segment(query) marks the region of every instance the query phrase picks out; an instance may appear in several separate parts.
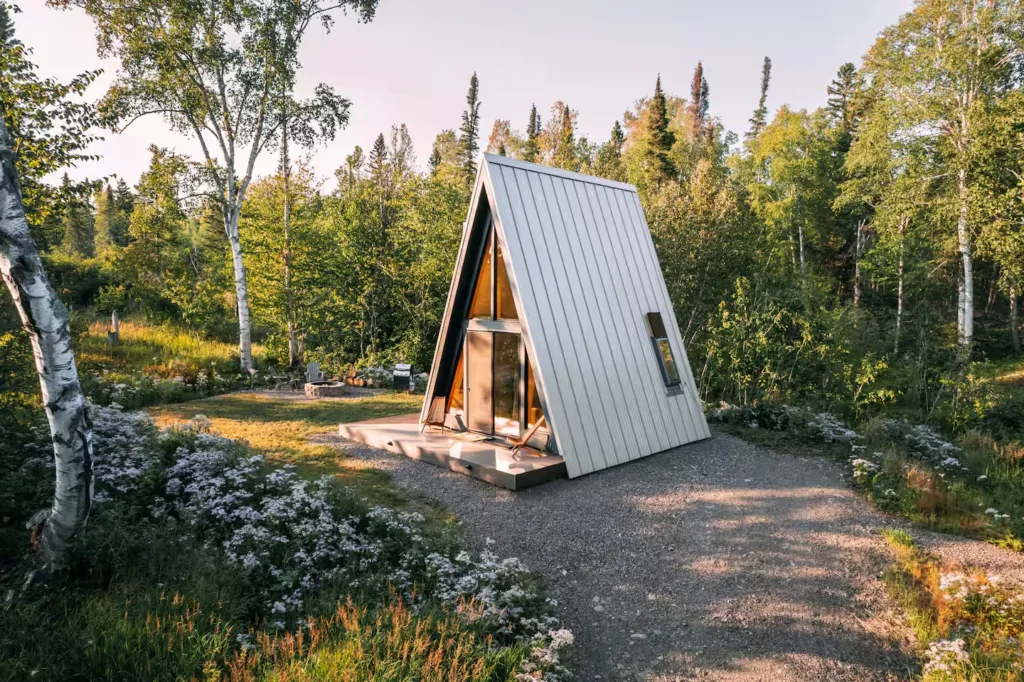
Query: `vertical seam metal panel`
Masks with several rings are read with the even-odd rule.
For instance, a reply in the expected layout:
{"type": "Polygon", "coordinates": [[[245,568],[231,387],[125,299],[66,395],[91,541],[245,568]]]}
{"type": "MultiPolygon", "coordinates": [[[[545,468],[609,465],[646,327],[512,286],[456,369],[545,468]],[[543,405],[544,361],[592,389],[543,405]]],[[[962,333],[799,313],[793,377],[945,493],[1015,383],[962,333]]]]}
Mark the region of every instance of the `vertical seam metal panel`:
{"type": "Polygon", "coordinates": [[[643,361],[637,354],[643,347],[638,345],[636,318],[640,316],[640,306],[633,291],[631,279],[627,275],[629,269],[623,258],[625,254],[620,238],[621,228],[601,204],[602,193],[608,189],[598,185],[592,185],[587,189],[594,194],[592,200],[601,216],[599,235],[607,237],[607,248],[604,252],[606,259],[615,269],[614,288],[616,295],[618,319],[616,326],[625,335],[624,354],[631,359],[634,370],[633,384],[643,396],[646,406],[637,403],[635,413],[629,416],[635,420],[638,414],[645,427],[645,439],[647,443],[647,454],[659,451],[662,445],[657,426],[658,420],[654,412],[656,406],[652,395],[650,382],[644,380],[645,375],[643,361]]]}
{"type": "MultiPolygon", "coordinates": [[[[638,267],[648,271],[655,271],[661,276],[660,266],[655,256],[653,263],[650,258],[653,243],[648,230],[637,222],[629,209],[630,198],[620,192],[616,198],[626,230],[635,243],[635,254],[638,261],[638,267]]],[[[666,392],[662,392],[662,401],[671,416],[670,421],[681,442],[690,442],[696,439],[690,424],[690,419],[674,396],[668,396],[666,392]]],[[[661,297],[661,293],[663,278],[663,274],[657,283],[646,277],[644,283],[652,303],[662,314],[662,318],[669,321],[668,329],[673,329],[674,309],[667,297],[661,297]]]]}
{"type": "Polygon", "coordinates": [[[580,323],[580,335],[576,342],[576,347],[585,354],[585,361],[581,363],[584,384],[587,397],[600,403],[601,418],[597,420],[598,429],[602,432],[601,452],[605,467],[623,462],[626,447],[614,408],[609,408],[608,402],[612,397],[612,388],[606,370],[609,357],[601,351],[600,340],[603,330],[598,327],[592,307],[593,291],[585,291],[586,264],[580,265],[584,254],[564,187],[562,178],[548,176],[547,183],[551,188],[562,226],[560,245],[563,261],[569,274],[568,283],[572,304],[580,323]]]}
{"type": "MultiPolygon", "coordinates": [[[[533,314],[537,315],[543,335],[543,343],[535,348],[536,361],[546,369],[550,368],[553,378],[550,391],[545,383],[550,408],[557,416],[557,425],[553,425],[552,430],[558,433],[558,445],[560,453],[565,461],[570,478],[589,472],[590,468],[583,466],[582,457],[587,456],[588,445],[584,434],[580,434],[577,426],[581,420],[573,396],[573,385],[568,371],[565,350],[560,341],[557,324],[553,318],[549,288],[553,284],[540,258],[541,250],[531,231],[529,213],[522,190],[515,176],[515,169],[498,167],[503,186],[508,189],[509,205],[514,214],[514,230],[519,242],[523,261],[528,267],[529,286],[535,290],[533,314]]],[[[530,206],[536,217],[536,210],[531,201],[530,206]]]]}
{"type": "MultiPolygon", "coordinates": [[[[646,260],[647,250],[644,242],[650,243],[649,232],[646,236],[638,233],[637,226],[625,206],[628,200],[624,192],[613,192],[616,209],[619,212],[625,234],[631,242],[631,251],[636,263],[638,273],[647,272],[649,276],[640,278],[651,309],[661,312],[663,319],[675,316],[670,302],[660,299],[657,291],[658,287],[651,280],[655,275],[660,281],[664,278],[656,261],[652,272],[652,264],[646,260]]],[[[666,423],[675,435],[673,446],[694,440],[687,425],[680,421],[682,414],[667,392],[662,376],[660,384],[662,390],[658,394],[659,402],[668,417],[666,423]]],[[[661,374],[660,367],[657,374],[661,374]]],[[[652,345],[652,355],[654,350],[652,345]]]]}
{"type": "MultiPolygon", "coordinates": [[[[676,337],[685,375],[688,380],[687,386],[691,391],[683,390],[687,398],[687,410],[697,438],[707,438],[711,436],[700,402],[688,355],[675,313],[674,308],[670,307],[670,321],[676,337]]],[[[630,205],[635,220],[640,227],[642,232],[647,235],[647,252],[660,271],[660,263],[638,196],[634,195],[630,205]]],[[[672,306],[672,302],[663,275],[659,281],[662,298],[672,306]]]]}
{"type": "Polygon", "coordinates": [[[652,452],[648,436],[651,427],[649,409],[643,409],[635,378],[639,376],[633,354],[629,352],[629,344],[623,340],[624,317],[621,290],[616,284],[622,281],[621,273],[613,273],[610,262],[614,255],[604,238],[607,228],[602,219],[599,224],[593,209],[590,193],[591,186],[577,181],[569,181],[573,186],[573,193],[579,206],[582,228],[580,232],[587,237],[587,249],[595,256],[594,267],[601,270],[595,278],[591,271],[591,285],[595,293],[599,292],[604,306],[599,306],[600,328],[596,329],[599,336],[607,339],[608,353],[605,359],[613,368],[617,383],[618,399],[623,409],[613,411],[620,429],[624,434],[627,428],[632,435],[632,445],[624,453],[627,459],[631,460],[652,452]],[[580,199],[581,185],[586,201],[580,199]]]}
{"type": "Polygon", "coordinates": [[[569,474],[574,475],[576,449],[571,430],[562,426],[569,426],[569,419],[565,418],[564,402],[561,395],[563,384],[556,370],[561,364],[554,357],[555,349],[548,341],[550,334],[546,317],[547,308],[539,302],[545,285],[542,271],[533,254],[532,243],[524,244],[519,224],[519,215],[524,215],[523,207],[513,197],[504,178],[504,168],[494,164],[495,173],[489,173],[498,211],[498,220],[508,248],[508,267],[525,275],[516,279],[523,308],[519,312],[527,332],[528,350],[532,358],[535,380],[544,392],[550,429],[558,450],[565,460],[569,474]]]}
{"type": "Polygon", "coordinates": [[[550,201],[543,185],[544,176],[515,168],[514,175],[522,193],[524,185],[527,191],[523,195],[524,202],[533,208],[537,222],[527,221],[527,226],[531,231],[538,246],[538,258],[548,265],[549,275],[554,286],[555,297],[549,297],[549,309],[558,321],[554,326],[555,334],[563,350],[573,403],[578,418],[573,424],[574,431],[580,433],[587,446],[587,451],[578,453],[581,472],[587,473],[609,466],[603,460],[602,439],[606,437],[598,425],[597,412],[586,389],[583,365],[580,359],[581,327],[578,311],[572,309],[572,293],[564,259],[565,255],[558,246],[558,233],[565,230],[552,211],[550,201]],[[596,460],[595,455],[601,455],[601,461],[596,460]]]}
{"type": "Polygon", "coordinates": [[[652,432],[656,440],[656,452],[666,450],[676,444],[666,428],[667,417],[661,395],[664,391],[664,383],[659,368],[654,364],[649,334],[643,323],[643,313],[652,311],[642,283],[637,281],[643,279],[633,256],[633,248],[628,239],[628,231],[623,223],[621,214],[613,209],[617,189],[599,186],[595,191],[602,207],[615,229],[612,233],[617,243],[619,258],[624,273],[621,280],[628,286],[629,302],[625,310],[626,330],[632,335],[634,352],[641,368],[641,377],[647,377],[642,383],[649,395],[653,420],[652,432]]]}

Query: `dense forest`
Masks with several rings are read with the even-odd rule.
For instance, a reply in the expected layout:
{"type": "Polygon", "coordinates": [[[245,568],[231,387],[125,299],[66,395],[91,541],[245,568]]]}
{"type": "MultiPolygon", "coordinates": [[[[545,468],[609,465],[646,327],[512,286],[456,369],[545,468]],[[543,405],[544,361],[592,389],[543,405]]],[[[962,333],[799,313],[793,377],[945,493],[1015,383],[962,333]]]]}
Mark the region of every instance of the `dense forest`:
{"type": "MultiPolygon", "coordinates": [[[[812,111],[765,107],[773,73],[770,57],[761,64],[761,90],[752,92],[749,128],[738,135],[723,128],[712,107],[713,88],[697,63],[689,93],[665,93],[656,73],[611,128],[606,142],[580,137],[572,103],[557,101],[547,110],[524,102],[521,131],[510,119],[498,119],[485,143],[479,117],[487,86],[472,75],[460,125],[439,132],[422,165],[401,122],[347,156],[329,181],[318,177],[303,154],[347,122],[348,102],[323,85],[311,101],[294,100],[288,78],[272,83],[282,93],[261,104],[268,123],[246,137],[259,153],[279,156],[277,174],[251,179],[252,164],[217,161],[235,176],[218,176],[210,159],[192,159],[154,145],[149,168],[133,187],[119,179],[49,186],[40,179],[54,169],[43,165],[22,171],[31,228],[61,294],[75,311],[179,322],[197,333],[237,342],[241,321],[243,366],[251,332],[282,365],[315,360],[333,370],[403,361],[429,366],[480,150],[628,182],[638,187],[704,401],[747,403],[766,400],[808,402],[857,414],[893,407],[955,427],[982,416],[992,401],[975,376],[988,364],[1020,358],[1018,304],[1024,273],[1022,38],[1018,2],[968,3],[928,0],[881,33],[860,64],[841,64],[832,83],[821,83],[822,107],[812,111]]],[[[172,99],[175,73],[169,71],[144,92],[119,80],[96,109],[78,112],[87,135],[103,124],[114,130],[172,99]]],[[[106,50],[140,78],[155,68],[123,16],[94,14],[106,50]]],[[[217,111],[196,108],[204,150],[217,130],[217,111]]],[[[14,87],[38,80],[31,67],[7,71],[14,87]]],[[[8,16],[4,18],[5,55],[18,43],[8,16]]],[[[94,73],[65,86],[68,93],[84,93],[94,73]]],[[[187,131],[186,121],[167,113],[170,124],[187,131]]],[[[5,306],[5,329],[18,326],[5,306]]],[[[240,117],[233,130],[237,131],[255,122],[240,117]]],[[[290,37],[296,45],[305,26],[299,24],[290,37]]]]}

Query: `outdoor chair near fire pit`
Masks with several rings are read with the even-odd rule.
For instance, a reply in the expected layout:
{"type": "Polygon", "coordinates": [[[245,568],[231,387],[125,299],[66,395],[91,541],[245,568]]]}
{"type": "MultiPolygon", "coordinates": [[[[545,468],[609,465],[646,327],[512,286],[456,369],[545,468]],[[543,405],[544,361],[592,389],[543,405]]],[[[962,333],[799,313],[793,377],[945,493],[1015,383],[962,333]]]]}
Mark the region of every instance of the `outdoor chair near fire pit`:
{"type": "Polygon", "coordinates": [[[268,366],[268,377],[274,381],[274,385],[273,390],[277,390],[282,386],[286,385],[291,386],[292,382],[292,378],[291,374],[279,372],[274,364],[273,365],[268,366]]]}
{"type": "Polygon", "coordinates": [[[325,380],[325,374],[321,371],[319,363],[313,362],[307,363],[306,374],[306,382],[311,383],[320,382],[325,380]]]}

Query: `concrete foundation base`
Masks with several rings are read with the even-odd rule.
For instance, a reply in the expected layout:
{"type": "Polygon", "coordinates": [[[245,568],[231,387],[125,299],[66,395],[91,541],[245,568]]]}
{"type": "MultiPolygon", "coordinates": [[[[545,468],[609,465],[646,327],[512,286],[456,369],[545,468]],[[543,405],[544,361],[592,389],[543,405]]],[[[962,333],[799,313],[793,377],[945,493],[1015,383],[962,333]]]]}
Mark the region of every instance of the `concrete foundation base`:
{"type": "Polygon", "coordinates": [[[509,448],[489,440],[475,440],[476,436],[447,432],[443,433],[431,427],[421,433],[417,415],[339,425],[339,433],[342,437],[468,475],[483,481],[512,490],[518,490],[551,480],[567,476],[563,458],[553,455],[536,456],[522,452],[514,454],[509,448]]]}

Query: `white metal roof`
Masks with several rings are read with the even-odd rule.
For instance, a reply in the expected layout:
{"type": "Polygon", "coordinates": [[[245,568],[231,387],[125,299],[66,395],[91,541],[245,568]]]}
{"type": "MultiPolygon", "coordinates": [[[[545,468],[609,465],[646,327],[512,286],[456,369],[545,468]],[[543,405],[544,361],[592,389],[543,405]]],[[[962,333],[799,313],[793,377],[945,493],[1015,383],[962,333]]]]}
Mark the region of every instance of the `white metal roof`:
{"type": "MultiPolygon", "coordinates": [[[[564,457],[570,478],[710,437],[674,312],[636,189],[631,185],[486,154],[474,190],[473,207],[485,192],[507,266],[525,340],[559,454],[564,457]],[[647,312],[661,312],[682,378],[682,392],[673,396],[666,388],[644,318],[647,312]]],[[[473,221],[470,214],[451,291],[455,293],[473,221]]],[[[458,332],[448,309],[441,333],[458,332]]]]}

